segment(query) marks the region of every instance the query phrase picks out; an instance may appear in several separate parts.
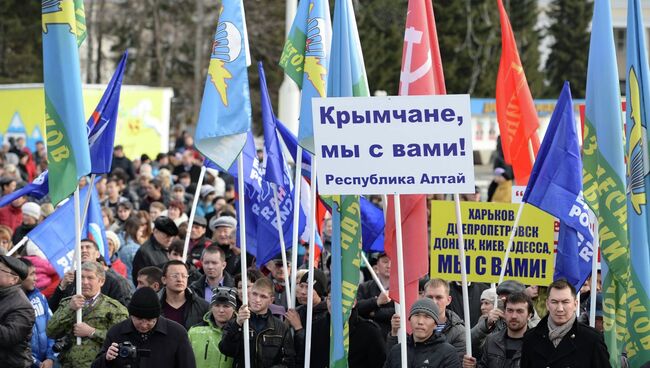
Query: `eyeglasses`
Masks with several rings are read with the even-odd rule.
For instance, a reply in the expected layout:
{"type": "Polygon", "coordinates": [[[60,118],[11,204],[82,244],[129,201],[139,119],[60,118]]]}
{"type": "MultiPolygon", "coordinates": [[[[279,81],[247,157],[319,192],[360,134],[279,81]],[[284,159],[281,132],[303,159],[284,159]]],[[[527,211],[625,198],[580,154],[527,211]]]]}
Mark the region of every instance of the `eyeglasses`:
{"type": "Polygon", "coordinates": [[[189,275],[183,274],[172,274],[167,277],[178,280],[187,279],[189,278],[189,275]]]}

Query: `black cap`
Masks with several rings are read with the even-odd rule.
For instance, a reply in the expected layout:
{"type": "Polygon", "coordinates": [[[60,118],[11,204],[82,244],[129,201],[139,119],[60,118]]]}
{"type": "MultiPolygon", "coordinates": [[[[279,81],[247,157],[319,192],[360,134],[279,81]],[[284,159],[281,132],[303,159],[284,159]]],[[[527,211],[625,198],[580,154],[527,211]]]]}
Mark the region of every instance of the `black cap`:
{"type": "Polygon", "coordinates": [[[237,294],[234,288],[226,287],[218,287],[213,290],[213,295],[211,299],[211,305],[222,304],[226,304],[230,306],[235,310],[237,306],[237,294]]]}
{"type": "Polygon", "coordinates": [[[518,281],[512,280],[506,280],[497,286],[496,291],[497,295],[508,295],[520,292],[524,292],[526,288],[525,285],[518,281]]]}
{"type": "Polygon", "coordinates": [[[159,216],[154,222],[154,228],[170,236],[174,236],[178,235],[179,231],[176,225],[173,220],[166,216],[159,216]]]}
{"type": "Polygon", "coordinates": [[[370,266],[375,266],[380,258],[384,257],[388,257],[387,253],[385,252],[378,252],[372,254],[369,260],[370,264],[370,266]]]}
{"type": "Polygon", "coordinates": [[[194,219],[193,224],[196,225],[203,226],[201,227],[207,228],[207,222],[205,218],[205,217],[200,216],[196,216],[194,219]]]}
{"type": "MultiPolygon", "coordinates": [[[[321,298],[327,297],[328,280],[326,275],[322,271],[318,269],[314,269],[314,289],[321,298]]],[[[300,283],[308,282],[309,273],[307,272],[300,278],[300,283]]]]}
{"type": "Polygon", "coordinates": [[[158,318],[160,316],[161,310],[160,302],[156,293],[151,287],[141,287],[133,294],[128,306],[128,311],[131,316],[148,319],[158,318]]]}
{"type": "Polygon", "coordinates": [[[23,280],[28,276],[28,269],[26,265],[18,259],[11,256],[2,255],[0,258],[0,262],[4,264],[12,271],[23,280]]]}

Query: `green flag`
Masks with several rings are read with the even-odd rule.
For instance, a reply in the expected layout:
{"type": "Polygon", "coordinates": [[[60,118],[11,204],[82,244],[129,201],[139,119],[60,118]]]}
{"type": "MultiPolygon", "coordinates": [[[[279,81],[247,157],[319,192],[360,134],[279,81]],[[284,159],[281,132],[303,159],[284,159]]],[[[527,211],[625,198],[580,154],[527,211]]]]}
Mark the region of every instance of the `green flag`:
{"type": "Polygon", "coordinates": [[[86,38],[87,34],[86,21],[85,17],[84,0],[74,0],[74,7],[76,23],[76,30],[77,44],[79,48],[86,38]]]}

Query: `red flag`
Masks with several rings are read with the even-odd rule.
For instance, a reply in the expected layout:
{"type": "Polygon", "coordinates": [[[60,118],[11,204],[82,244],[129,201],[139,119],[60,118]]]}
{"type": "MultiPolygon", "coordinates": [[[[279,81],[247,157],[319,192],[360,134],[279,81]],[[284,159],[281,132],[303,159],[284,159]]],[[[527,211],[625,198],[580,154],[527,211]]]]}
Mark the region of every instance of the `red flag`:
{"type": "Polygon", "coordinates": [[[538,117],[517,49],[516,43],[509,19],[501,0],[497,0],[500,14],[502,39],[502,51],[496,86],[496,106],[502,146],[506,162],[513,167],[516,185],[526,185],[533,166],[533,160],[540,146],[537,131],[539,124],[538,117]],[[532,145],[533,151],[533,158],[530,154],[529,141],[532,145]]]}
{"type": "MultiPolygon", "coordinates": [[[[409,0],[403,49],[402,70],[400,76],[399,95],[419,95],[446,94],[444,78],[436,30],[432,4],[430,0],[409,0]]],[[[428,245],[426,199],[426,195],[400,195],[404,264],[409,266],[404,268],[406,298],[405,305],[408,312],[418,296],[418,285],[419,279],[428,273],[428,245]]],[[[385,250],[392,261],[390,297],[399,303],[399,290],[396,286],[398,278],[394,205],[393,196],[389,196],[388,202],[385,235],[385,250]]]]}

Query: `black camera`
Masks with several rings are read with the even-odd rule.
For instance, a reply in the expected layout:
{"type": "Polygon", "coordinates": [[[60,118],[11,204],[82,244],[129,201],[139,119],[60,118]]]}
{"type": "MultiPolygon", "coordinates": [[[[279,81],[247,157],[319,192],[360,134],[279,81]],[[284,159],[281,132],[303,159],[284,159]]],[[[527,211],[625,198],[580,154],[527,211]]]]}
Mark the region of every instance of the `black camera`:
{"type": "Polygon", "coordinates": [[[124,341],[124,342],[118,344],[118,357],[125,359],[135,359],[137,356],[137,350],[138,350],[132,343],[128,341],[124,341]]]}
{"type": "Polygon", "coordinates": [[[66,335],[66,336],[56,340],[56,341],[52,347],[53,352],[57,353],[61,353],[69,349],[72,345],[70,341],[70,337],[66,335]]]}

